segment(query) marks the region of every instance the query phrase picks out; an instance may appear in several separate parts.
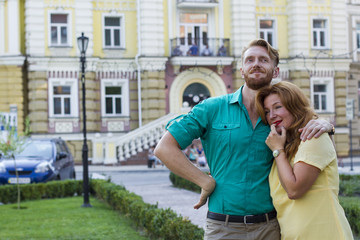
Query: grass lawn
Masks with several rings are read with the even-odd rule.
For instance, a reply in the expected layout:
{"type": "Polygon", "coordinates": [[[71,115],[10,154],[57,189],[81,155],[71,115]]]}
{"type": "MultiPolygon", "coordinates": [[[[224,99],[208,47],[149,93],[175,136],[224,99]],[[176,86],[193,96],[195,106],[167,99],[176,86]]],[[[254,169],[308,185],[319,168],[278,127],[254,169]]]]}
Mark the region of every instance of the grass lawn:
{"type": "Polygon", "coordinates": [[[61,239],[105,239],[148,240],[149,238],[136,231],[134,223],[129,219],[112,210],[111,208],[95,198],[90,198],[90,202],[93,208],[82,208],[83,197],[72,197],[70,198],[54,199],[22,202],[21,207],[26,207],[26,209],[17,210],[17,204],[4,205],[0,206],[0,240],[12,239],[20,240],[24,239],[28,240],[61,239]]]}

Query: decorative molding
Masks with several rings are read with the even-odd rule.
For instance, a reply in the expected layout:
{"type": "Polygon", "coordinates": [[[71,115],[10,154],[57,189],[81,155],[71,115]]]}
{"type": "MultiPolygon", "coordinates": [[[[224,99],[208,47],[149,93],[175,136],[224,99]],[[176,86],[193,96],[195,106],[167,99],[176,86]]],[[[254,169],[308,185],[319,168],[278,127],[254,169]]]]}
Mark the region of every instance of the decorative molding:
{"type": "Polygon", "coordinates": [[[6,56],[2,55],[4,56],[0,56],[0,66],[11,66],[13,65],[18,66],[22,66],[24,64],[25,58],[24,56],[6,56]]]}
{"type": "Polygon", "coordinates": [[[75,0],[61,0],[63,1],[55,0],[46,0],[48,1],[43,1],[45,2],[44,6],[48,8],[74,8],[75,2],[75,0]]]}
{"type": "Polygon", "coordinates": [[[94,0],[93,2],[94,6],[93,10],[100,11],[111,11],[109,12],[116,11],[121,11],[119,12],[128,11],[136,11],[136,1],[134,0],[127,0],[129,1],[123,0],[118,1],[114,0],[94,0]]]}
{"type": "Polygon", "coordinates": [[[182,103],[182,99],[183,93],[186,87],[192,83],[200,83],[204,85],[208,88],[211,97],[227,94],[227,90],[223,80],[219,76],[217,73],[209,69],[201,67],[197,67],[193,68],[190,68],[185,71],[181,72],[175,79],[170,88],[169,98],[170,112],[173,113],[181,113],[182,103]]]}
{"type": "Polygon", "coordinates": [[[100,79],[106,78],[107,79],[128,79],[133,80],[137,78],[137,73],[136,71],[130,72],[132,71],[126,71],[117,70],[113,71],[97,71],[97,78],[100,79]]]}
{"type": "MultiPolygon", "coordinates": [[[[140,67],[141,65],[141,70],[150,71],[164,71],[166,68],[166,63],[168,60],[168,58],[164,57],[143,57],[139,59],[140,67]]],[[[136,66],[135,64],[134,66],[136,66]]]]}

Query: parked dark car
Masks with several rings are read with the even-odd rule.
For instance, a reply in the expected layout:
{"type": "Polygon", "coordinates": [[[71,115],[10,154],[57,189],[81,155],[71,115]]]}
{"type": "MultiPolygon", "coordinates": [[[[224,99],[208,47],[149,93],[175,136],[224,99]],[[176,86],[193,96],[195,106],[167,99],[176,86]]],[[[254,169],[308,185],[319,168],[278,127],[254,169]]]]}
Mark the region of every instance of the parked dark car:
{"type": "MultiPolygon", "coordinates": [[[[75,179],[75,173],[73,157],[66,144],[63,139],[57,138],[59,139],[29,139],[24,145],[24,149],[19,153],[15,155],[16,167],[19,178],[19,183],[25,184],[28,183],[36,183],[45,182],[53,180],[75,179]]],[[[0,158],[0,184],[16,184],[17,182],[15,167],[15,161],[12,159],[0,158]]]]}

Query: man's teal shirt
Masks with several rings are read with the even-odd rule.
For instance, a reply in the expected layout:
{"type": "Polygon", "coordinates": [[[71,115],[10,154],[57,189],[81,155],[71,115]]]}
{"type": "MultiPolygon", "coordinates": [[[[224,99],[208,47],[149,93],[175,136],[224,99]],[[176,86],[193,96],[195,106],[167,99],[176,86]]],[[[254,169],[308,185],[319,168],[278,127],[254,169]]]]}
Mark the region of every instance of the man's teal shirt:
{"type": "Polygon", "coordinates": [[[209,199],[209,211],[225,214],[236,215],[250,215],[266,213],[274,210],[269,188],[268,177],[273,161],[272,153],[265,143],[270,130],[268,125],[264,124],[259,117],[255,128],[253,128],[249,115],[242,101],[242,92],[243,87],[234,93],[207,99],[197,105],[187,114],[178,120],[173,120],[168,128],[168,130],[177,141],[183,150],[195,139],[200,138],[204,149],[210,172],[216,183],[216,187],[209,199]]]}

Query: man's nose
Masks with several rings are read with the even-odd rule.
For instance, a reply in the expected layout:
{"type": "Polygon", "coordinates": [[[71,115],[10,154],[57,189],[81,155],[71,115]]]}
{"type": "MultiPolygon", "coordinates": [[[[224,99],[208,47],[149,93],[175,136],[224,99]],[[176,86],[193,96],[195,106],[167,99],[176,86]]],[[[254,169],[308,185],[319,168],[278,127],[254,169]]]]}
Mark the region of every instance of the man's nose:
{"type": "Polygon", "coordinates": [[[255,59],[253,63],[254,63],[254,66],[259,66],[260,64],[260,63],[259,59],[255,59]]]}

